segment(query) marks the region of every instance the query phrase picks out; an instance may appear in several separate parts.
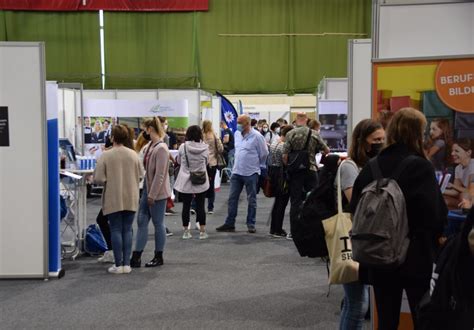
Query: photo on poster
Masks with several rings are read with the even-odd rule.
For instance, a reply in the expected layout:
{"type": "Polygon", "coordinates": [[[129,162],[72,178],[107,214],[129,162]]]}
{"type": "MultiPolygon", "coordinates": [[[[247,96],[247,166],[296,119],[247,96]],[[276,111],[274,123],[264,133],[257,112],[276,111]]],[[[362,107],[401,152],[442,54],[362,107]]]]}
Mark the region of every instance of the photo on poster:
{"type": "Polygon", "coordinates": [[[319,120],[321,124],[320,134],[330,149],[331,151],[340,152],[347,151],[347,114],[319,114],[319,120]]]}
{"type": "Polygon", "coordinates": [[[438,178],[444,178],[450,173],[451,181],[444,190],[445,200],[450,208],[457,208],[460,202],[464,199],[474,198],[474,58],[462,58],[460,59],[450,59],[382,62],[373,64],[373,118],[379,119],[383,124],[387,124],[392,116],[402,108],[411,107],[423,112],[427,120],[427,125],[424,142],[425,155],[432,163],[438,178]]]}

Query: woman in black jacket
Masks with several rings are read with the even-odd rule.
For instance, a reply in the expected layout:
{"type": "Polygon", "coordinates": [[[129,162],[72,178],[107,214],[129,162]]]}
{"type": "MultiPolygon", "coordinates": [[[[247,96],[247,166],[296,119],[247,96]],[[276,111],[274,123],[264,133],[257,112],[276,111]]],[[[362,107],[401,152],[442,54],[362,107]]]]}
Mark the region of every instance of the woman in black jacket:
{"type": "MultiPolygon", "coordinates": [[[[441,236],[447,215],[447,208],[436,180],[433,165],[426,159],[423,149],[423,135],[427,122],[425,117],[420,111],[410,108],[404,108],[396,113],[389,124],[387,131],[387,147],[377,156],[378,163],[384,177],[390,177],[394,172],[403,159],[411,155],[419,156],[408,164],[401,174],[398,183],[405,197],[409,229],[410,244],[405,262],[398,268],[394,270],[385,270],[370,268],[361,265],[361,270],[367,270],[365,282],[373,285],[379,318],[379,329],[389,330],[398,328],[403,289],[406,292],[412,314],[412,319],[416,320],[415,309],[422,297],[429,288],[434,258],[437,248],[437,240],[441,236]]],[[[361,197],[362,190],[374,180],[369,166],[365,166],[354,184],[350,207],[353,214],[361,197]]]]}

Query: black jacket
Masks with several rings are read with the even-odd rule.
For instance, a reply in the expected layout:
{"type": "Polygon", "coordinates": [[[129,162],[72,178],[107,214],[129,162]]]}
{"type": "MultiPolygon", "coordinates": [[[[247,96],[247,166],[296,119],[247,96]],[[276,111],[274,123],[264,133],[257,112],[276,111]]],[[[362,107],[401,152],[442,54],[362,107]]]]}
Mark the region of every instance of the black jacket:
{"type": "MultiPolygon", "coordinates": [[[[398,270],[386,271],[369,269],[368,279],[361,278],[362,281],[374,284],[380,282],[387,283],[392,276],[412,277],[430,280],[432,268],[437,248],[437,239],[441,236],[447,217],[448,211],[437,182],[432,164],[425,158],[420,157],[407,165],[401,174],[398,183],[405,196],[409,228],[410,244],[405,262],[398,270]]],[[[384,177],[392,175],[403,159],[413,154],[406,145],[396,144],[388,147],[381,152],[378,157],[378,162],[384,177]]],[[[362,190],[374,180],[369,166],[367,164],[363,169],[354,184],[350,206],[350,211],[354,213],[360,198],[362,190]]],[[[361,265],[362,270],[366,267],[361,265]]],[[[364,271],[360,272],[363,277],[364,271]]]]}

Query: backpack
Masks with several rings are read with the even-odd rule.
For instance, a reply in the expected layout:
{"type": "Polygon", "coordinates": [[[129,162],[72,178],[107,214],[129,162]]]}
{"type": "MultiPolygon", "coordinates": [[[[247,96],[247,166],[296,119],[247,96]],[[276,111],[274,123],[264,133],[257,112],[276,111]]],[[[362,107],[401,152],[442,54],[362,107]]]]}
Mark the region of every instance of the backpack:
{"type": "Polygon", "coordinates": [[[351,237],[354,260],[371,267],[382,268],[395,268],[401,265],[405,261],[410,240],[408,236],[409,231],[405,197],[397,182],[400,175],[410,161],[414,160],[417,156],[409,156],[402,161],[390,178],[383,178],[378,162],[378,156],[368,162],[375,180],[363,189],[353,219],[353,224],[351,237]]]}
{"type": "Polygon", "coordinates": [[[310,139],[312,134],[312,130],[310,128],[309,130],[304,147],[300,150],[293,150],[288,153],[288,157],[287,172],[291,174],[292,173],[296,173],[301,171],[308,170],[310,167],[308,147],[310,139]]]}
{"type": "Polygon", "coordinates": [[[291,232],[293,241],[301,257],[315,258],[328,256],[328,252],[325,239],[325,234],[322,221],[337,214],[337,207],[335,197],[334,181],[337,173],[339,157],[338,155],[329,155],[324,160],[324,166],[319,173],[319,183],[309,194],[301,207],[297,220],[291,223],[291,232]]]}
{"type": "Polygon", "coordinates": [[[467,245],[462,242],[467,239],[466,234],[458,233],[457,235],[448,240],[438,257],[434,267],[431,282],[430,289],[422,299],[417,309],[418,324],[421,330],[452,329],[468,329],[470,330],[474,328],[474,317],[471,315],[474,310],[474,257],[470,255],[467,245]]]}
{"type": "Polygon", "coordinates": [[[107,251],[107,245],[104,238],[99,226],[96,224],[92,224],[87,227],[86,231],[85,240],[85,251],[91,254],[99,254],[107,251]]]}

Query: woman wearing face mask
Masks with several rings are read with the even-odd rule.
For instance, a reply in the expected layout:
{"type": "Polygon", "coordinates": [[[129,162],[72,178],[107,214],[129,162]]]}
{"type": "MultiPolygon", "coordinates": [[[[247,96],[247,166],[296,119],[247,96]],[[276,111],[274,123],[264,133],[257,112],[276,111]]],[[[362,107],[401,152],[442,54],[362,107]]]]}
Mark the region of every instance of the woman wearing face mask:
{"type": "MultiPolygon", "coordinates": [[[[416,307],[423,296],[429,289],[433,263],[433,257],[436,253],[438,239],[442,234],[447,215],[447,209],[437,182],[432,164],[426,157],[423,145],[423,137],[427,123],[425,116],[418,110],[411,108],[404,108],[395,113],[387,128],[386,137],[386,146],[376,158],[379,167],[384,178],[392,177],[403,160],[410,156],[414,156],[401,172],[397,182],[405,198],[410,240],[405,262],[396,269],[383,269],[370,267],[360,264],[359,279],[364,278],[365,282],[373,286],[379,319],[378,329],[398,329],[403,289],[407,295],[413,321],[417,329],[417,315],[416,307]],[[361,276],[361,271],[365,269],[367,276],[361,276]]],[[[350,211],[354,214],[360,199],[362,190],[369,184],[375,180],[370,165],[366,165],[362,170],[354,183],[350,200],[350,211]]],[[[373,156],[377,148],[370,148],[368,155],[373,156]]]]}
{"type": "MultiPolygon", "coordinates": [[[[374,157],[381,149],[385,140],[385,131],[380,123],[370,119],[365,119],[358,123],[353,132],[351,145],[349,149],[348,159],[342,163],[340,167],[341,183],[341,190],[344,192],[343,197],[343,210],[347,213],[352,195],[352,189],[355,181],[361,169],[366,165],[370,158],[374,157]]],[[[369,298],[368,297],[368,286],[358,281],[353,283],[343,284],[344,292],[344,302],[341,315],[340,328],[342,330],[362,329],[365,315],[368,309],[369,298]]],[[[335,182],[335,189],[337,193],[337,182],[335,182]]]]}
{"type": "Polygon", "coordinates": [[[464,207],[465,202],[462,200],[467,200],[474,197],[474,161],[473,157],[474,145],[473,141],[469,139],[460,139],[453,143],[451,155],[455,164],[458,164],[455,169],[455,173],[454,182],[448,186],[444,193],[445,199],[449,207],[452,208],[464,207]]]}
{"type": "Polygon", "coordinates": [[[151,141],[144,155],[144,165],[146,173],[142,194],[140,200],[138,215],[137,219],[138,227],[135,252],[134,250],[131,261],[131,267],[141,267],[141,256],[147,242],[148,236],[148,225],[151,217],[155,230],[155,249],[154,258],[146,264],[146,267],[155,267],[163,264],[163,253],[166,240],[166,232],[164,224],[164,220],[167,198],[171,196],[171,192],[168,173],[169,161],[169,154],[168,147],[163,141],[165,133],[158,119],[154,118],[145,121],[143,125],[145,129],[144,135],[146,139],[149,135],[151,141]]]}
{"type": "Polygon", "coordinates": [[[275,139],[279,137],[273,132],[269,129],[269,125],[265,122],[262,126],[262,134],[264,137],[268,147],[269,146],[275,141],[275,139]]]}

